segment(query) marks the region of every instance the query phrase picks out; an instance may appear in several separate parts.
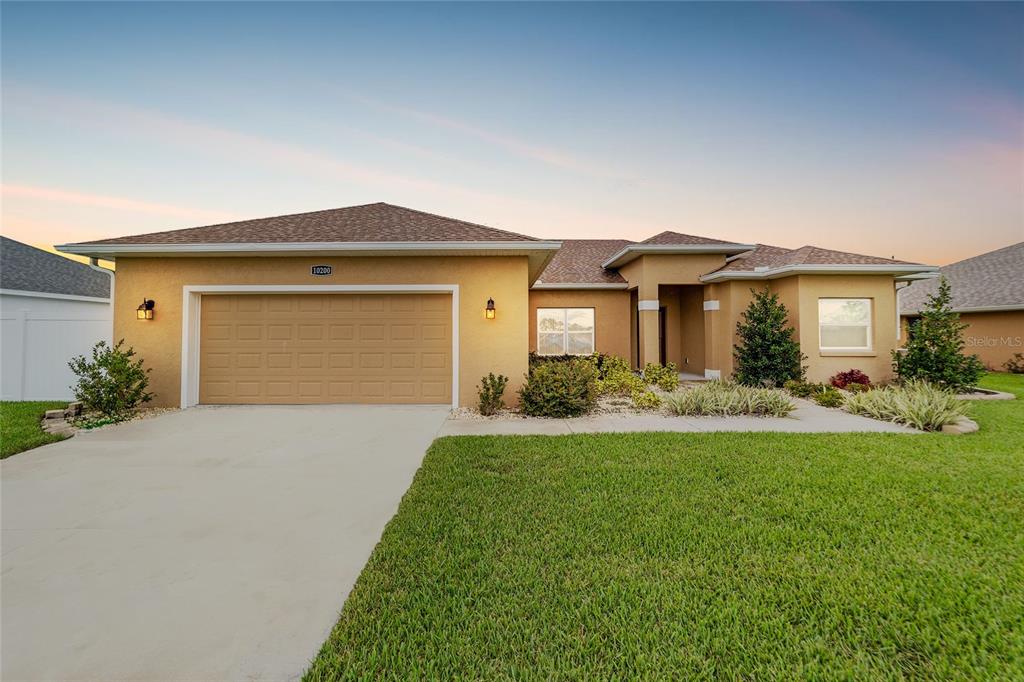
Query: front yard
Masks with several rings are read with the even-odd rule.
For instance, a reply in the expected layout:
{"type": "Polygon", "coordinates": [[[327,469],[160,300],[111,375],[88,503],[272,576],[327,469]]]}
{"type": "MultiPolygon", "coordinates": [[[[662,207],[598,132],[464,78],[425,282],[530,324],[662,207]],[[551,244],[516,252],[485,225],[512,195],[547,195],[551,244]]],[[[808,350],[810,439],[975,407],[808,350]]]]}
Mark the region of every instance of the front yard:
{"type": "Polygon", "coordinates": [[[51,409],[61,409],[67,407],[67,401],[0,401],[0,460],[14,454],[56,441],[63,440],[64,436],[46,433],[40,426],[40,422],[45,412],[51,409]]]}
{"type": "MultiPolygon", "coordinates": [[[[336,628],[306,674],[307,679],[553,677],[835,678],[896,677],[1020,678],[1024,667],[1024,401],[977,401],[971,411],[983,430],[968,436],[872,434],[660,434],[450,438],[437,440],[346,603],[336,628]]],[[[991,375],[981,385],[1024,395],[1024,376],[991,375]]]]}

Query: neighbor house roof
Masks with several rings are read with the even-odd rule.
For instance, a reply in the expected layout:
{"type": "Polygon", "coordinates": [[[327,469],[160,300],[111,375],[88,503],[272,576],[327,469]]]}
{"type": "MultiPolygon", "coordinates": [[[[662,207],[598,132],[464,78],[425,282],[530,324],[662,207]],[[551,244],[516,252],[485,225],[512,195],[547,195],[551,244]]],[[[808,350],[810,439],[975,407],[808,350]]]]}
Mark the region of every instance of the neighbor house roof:
{"type": "Polygon", "coordinates": [[[85,242],[79,245],[152,244],[214,244],[319,242],[324,243],[357,242],[509,242],[540,241],[535,238],[482,225],[380,202],[371,204],[279,216],[85,242]]]}
{"type": "MultiPolygon", "coordinates": [[[[680,233],[672,231],[664,231],[641,242],[642,244],[655,245],[687,245],[710,244],[739,246],[738,243],[705,237],[680,233]]],[[[749,244],[745,246],[749,249],[749,244]]]]}
{"type": "MultiPolygon", "coordinates": [[[[940,268],[940,274],[950,282],[953,310],[970,311],[1024,309],[1024,241],[1007,247],[983,254],[940,268]]],[[[936,292],[939,284],[937,279],[915,283],[900,292],[900,306],[902,315],[917,313],[926,303],[928,297],[936,292]]]]}
{"type": "Polygon", "coordinates": [[[562,240],[562,246],[542,273],[533,288],[558,288],[567,284],[575,284],[586,285],[592,288],[625,288],[627,282],[616,270],[603,268],[601,264],[612,255],[633,242],[616,239],[605,239],[601,240],[562,240]]]}
{"type": "Polygon", "coordinates": [[[5,290],[100,298],[110,298],[111,275],[62,256],[50,253],[6,237],[0,237],[0,289],[5,290]]]}

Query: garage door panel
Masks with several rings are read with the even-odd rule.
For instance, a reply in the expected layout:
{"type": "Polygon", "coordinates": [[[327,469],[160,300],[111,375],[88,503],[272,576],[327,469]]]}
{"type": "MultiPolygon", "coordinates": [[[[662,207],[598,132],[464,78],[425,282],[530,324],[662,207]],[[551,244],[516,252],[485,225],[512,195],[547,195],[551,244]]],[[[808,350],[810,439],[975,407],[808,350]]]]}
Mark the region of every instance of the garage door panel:
{"type": "Polygon", "coordinates": [[[277,294],[269,295],[205,295],[202,301],[200,355],[200,403],[444,403],[451,402],[451,297],[447,295],[277,294]]]}

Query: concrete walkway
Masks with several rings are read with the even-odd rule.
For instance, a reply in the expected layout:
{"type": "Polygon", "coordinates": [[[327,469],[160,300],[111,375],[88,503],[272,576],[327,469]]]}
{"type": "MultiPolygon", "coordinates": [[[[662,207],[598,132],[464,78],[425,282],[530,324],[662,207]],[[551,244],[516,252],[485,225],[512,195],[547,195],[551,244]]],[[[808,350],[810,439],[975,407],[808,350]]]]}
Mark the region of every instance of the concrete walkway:
{"type": "Polygon", "coordinates": [[[196,408],[104,429],[8,458],[0,464],[2,483],[2,641],[0,675],[5,680],[281,680],[299,677],[325,640],[346,597],[449,411],[448,407],[282,406],[196,408]]]}
{"type": "Polygon", "coordinates": [[[479,435],[564,435],[576,433],[651,432],[787,432],[810,433],[854,432],[923,433],[912,428],[853,415],[840,410],[825,408],[807,400],[793,399],[798,408],[787,418],[729,417],[674,417],[657,414],[641,415],[612,414],[568,419],[551,419],[533,418],[496,420],[474,419],[447,419],[438,436],[479,435]]]}

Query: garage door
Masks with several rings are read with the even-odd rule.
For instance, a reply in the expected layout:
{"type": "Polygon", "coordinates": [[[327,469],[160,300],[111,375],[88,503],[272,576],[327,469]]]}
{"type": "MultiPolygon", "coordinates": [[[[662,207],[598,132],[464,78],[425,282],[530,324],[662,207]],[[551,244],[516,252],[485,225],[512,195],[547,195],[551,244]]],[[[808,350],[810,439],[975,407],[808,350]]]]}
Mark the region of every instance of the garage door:
{"type": "Polygon", "coordinates": [[[451,296],[439,294],[278,294],[270,295],[203,295],[201,301],[199,402],[209,404],[405,403],[451,403],[452,394],[452,356],[451,296]]]}

